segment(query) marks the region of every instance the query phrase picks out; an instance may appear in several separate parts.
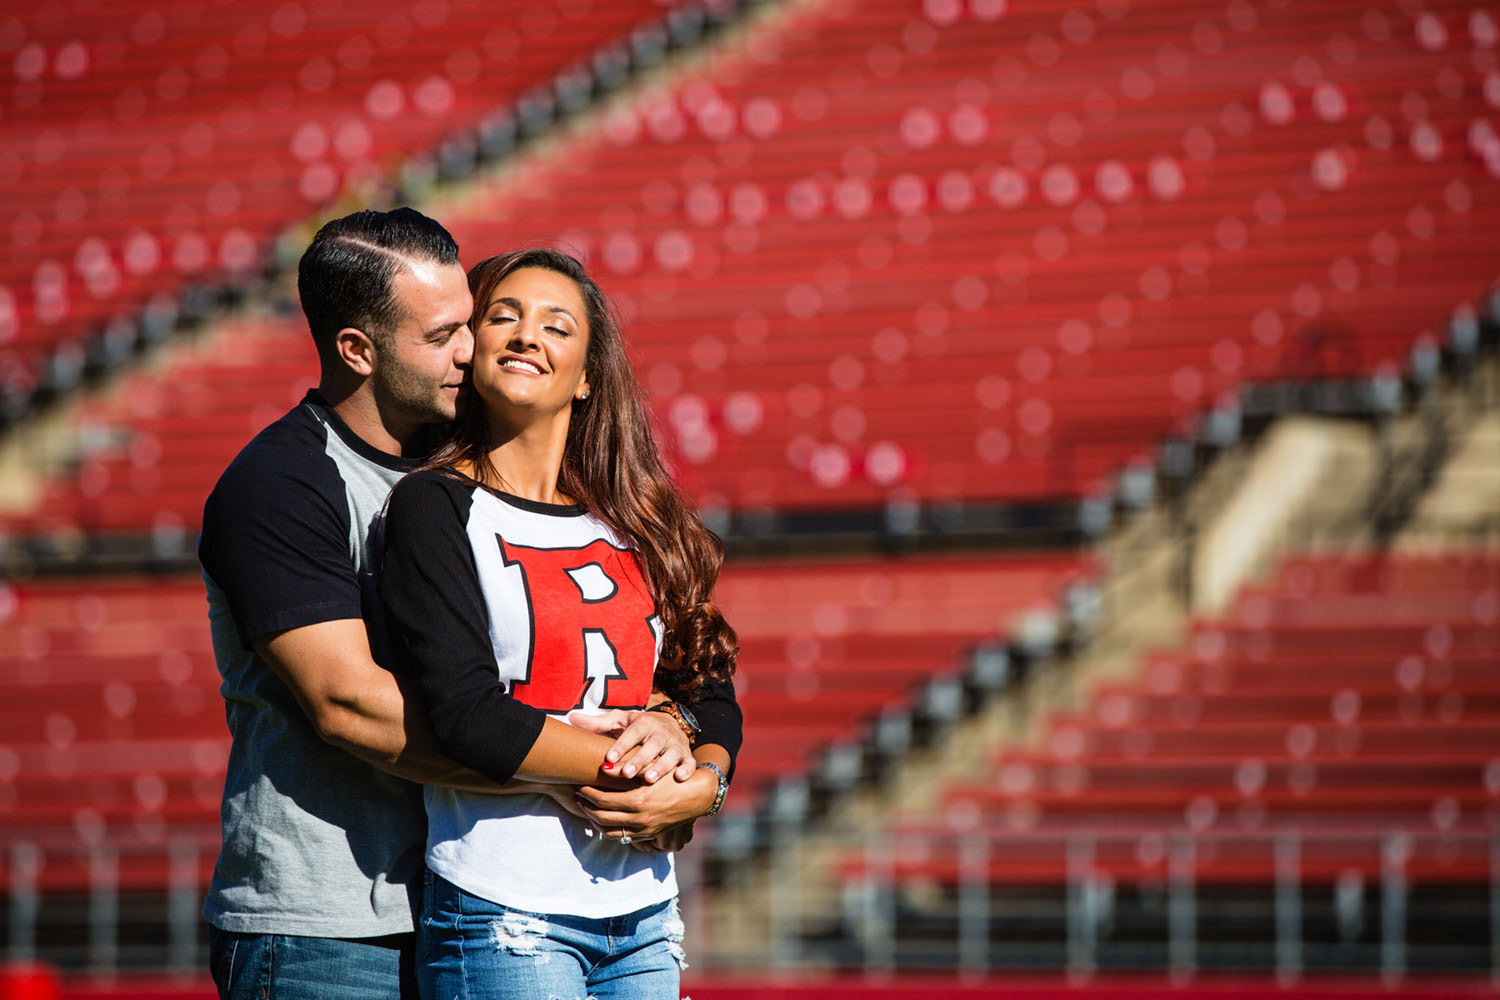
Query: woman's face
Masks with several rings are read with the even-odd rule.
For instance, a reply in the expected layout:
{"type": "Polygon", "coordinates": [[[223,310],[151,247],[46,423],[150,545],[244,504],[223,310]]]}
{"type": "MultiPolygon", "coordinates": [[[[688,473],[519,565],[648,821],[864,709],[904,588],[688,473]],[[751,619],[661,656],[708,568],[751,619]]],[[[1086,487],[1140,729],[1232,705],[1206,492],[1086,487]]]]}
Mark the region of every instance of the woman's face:
{"type": "Polygon", "coordinates": [[[522,425],[569,411],[573,400],[588,394],[585,362],[589,340],[588,320],[580,290],[571,278],[549,269],[525,266],[510,273],[493,289],[475,331],[472,378],[475,393],[493,413],[505,417],[507,423],[522,425]]]}

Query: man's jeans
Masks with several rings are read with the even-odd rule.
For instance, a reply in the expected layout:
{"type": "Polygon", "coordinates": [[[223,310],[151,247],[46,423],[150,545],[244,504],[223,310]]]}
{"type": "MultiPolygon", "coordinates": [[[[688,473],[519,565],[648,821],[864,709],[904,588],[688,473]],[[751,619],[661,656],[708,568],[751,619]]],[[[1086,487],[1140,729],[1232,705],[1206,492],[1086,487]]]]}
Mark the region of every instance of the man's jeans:
{"type": "Polygon", "coordinates": [[[403,934],[361,939],[341,939],[227,932],[210,927],[210,966],[221,1000],[395,1000],[415,1000],[418,996],[413,966],[415,934],[403,934]]]}
{"type": "Polygon", "coordinates": [[[428,871],[418,950],[418,977],[423,998],[558,1000],[677,1000],[684,931],[674,899],[617,917],[595,918],[522,912],[474,896],[428,871]]]}

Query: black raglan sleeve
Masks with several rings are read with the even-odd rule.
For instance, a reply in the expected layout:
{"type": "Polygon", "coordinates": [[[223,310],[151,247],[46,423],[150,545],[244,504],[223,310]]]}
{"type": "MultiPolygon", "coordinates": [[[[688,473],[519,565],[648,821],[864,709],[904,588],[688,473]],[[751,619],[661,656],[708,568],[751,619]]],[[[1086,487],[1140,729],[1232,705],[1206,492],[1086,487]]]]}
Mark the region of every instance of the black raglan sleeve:
{"type": "Polygon", "coordinates": [[[729,777],[732,777],[743,738],[743,714],[738,704],[732,678],[721,681],[709,681],[682,700],[694,714],[700,726],[699,744],[715,744],[724,748],[731,758],[729,777]]]}
{"type": "Polygon", "coordinates": [[[224,592],[243,645],[247,646],[259,636],[322,622],[363,617],[359,579],[350,547],[350,518],[340,476],[332,460],[290,439],[293,432],[279,427],[255,440],[226,470],[205,504],[198,556],[206,576],[224,592]]]}
{"type": "Polygon", "coordinates": [[[511,697],[500,682],[489,634],[489,618],[466,528],[472,497],[471,488],[439,472],[418,472],[398,482],[390,498],[384,528],[384,557],[379,576],[379,592],[401,669],[418,679],[426,702],[427,716],[443,754],[501,784],[512,778],[543,729],[546,714],[511,697]]]}

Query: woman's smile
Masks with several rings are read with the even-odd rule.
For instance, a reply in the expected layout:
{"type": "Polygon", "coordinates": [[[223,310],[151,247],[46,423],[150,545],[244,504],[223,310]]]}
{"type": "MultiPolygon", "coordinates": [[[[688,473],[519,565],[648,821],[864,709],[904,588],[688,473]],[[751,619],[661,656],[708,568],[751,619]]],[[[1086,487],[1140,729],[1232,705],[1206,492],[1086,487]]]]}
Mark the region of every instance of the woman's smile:
{"type": "Polygon", "coordinates": [[[545,373],[539,365],[531,360],[513,355],[509,355],[502,359],[500,367],[507,370],[529,375],[541,375],[545,373]]]}

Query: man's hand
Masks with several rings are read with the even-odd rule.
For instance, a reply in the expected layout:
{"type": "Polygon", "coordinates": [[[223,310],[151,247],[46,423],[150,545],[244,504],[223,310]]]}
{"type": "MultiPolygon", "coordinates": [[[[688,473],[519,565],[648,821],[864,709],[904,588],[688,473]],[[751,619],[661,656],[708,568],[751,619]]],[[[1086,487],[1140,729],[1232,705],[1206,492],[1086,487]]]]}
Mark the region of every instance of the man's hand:
{"type": "Polygon", "coordinates": [[[653,838],[638,840],[633,839],[631,846],[646,853],[670,853],[680,851],[693,839],[695,823],[689,822],[669,829],[653,838]]]}
{"type": "Polygon", "coordinates": [[[571,713],[568,722],[581,730],[618,738],[606,753],[604,766],[605,772],[615,772],[626,778],[640,777],[649,785],[672,773],[680,783],[692,777],[696,764],[688,740],[682,729],[670,716],[660,712],[613,710],[600,714],[571,713]]]}
{"type": "Polygon", "coordinates": [[[575,795],[573,786],[558,783],[536,782],[529,782],[518,779],[513,779],[500,789],[504,794],[537,794],[549,798],[567,813],[580,818],[587,819],[575,795]]]}
{"type": "Polygon", "coordinates": [[[615,790],[585,785],[577,790],[577,799],[585,817],[608,838],[618,840],[624,834],[632,839],[661,838],[664,833],[692,821],[705,814],[712,806],[718,787],[717,777],[707,769],[699,770],[695,767],[686,781],[663,781],[626,790],[615,790]]]}

